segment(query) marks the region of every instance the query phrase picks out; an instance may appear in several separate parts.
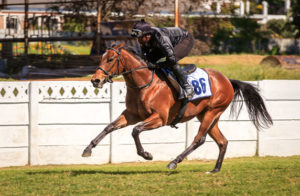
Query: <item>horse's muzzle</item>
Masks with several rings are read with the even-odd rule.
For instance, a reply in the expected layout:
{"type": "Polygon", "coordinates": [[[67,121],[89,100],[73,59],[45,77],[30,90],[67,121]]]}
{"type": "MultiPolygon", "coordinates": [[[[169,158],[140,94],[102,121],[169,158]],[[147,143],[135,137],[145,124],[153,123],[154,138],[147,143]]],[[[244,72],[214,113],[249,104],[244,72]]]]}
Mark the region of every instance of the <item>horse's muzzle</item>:
{"type": "Polygon", "coordinates": [[[105,83],[103,79],[102,81],[99,79],[92,79],[91,82],[95,88],[102,88],[104,83],[105,83]]]}

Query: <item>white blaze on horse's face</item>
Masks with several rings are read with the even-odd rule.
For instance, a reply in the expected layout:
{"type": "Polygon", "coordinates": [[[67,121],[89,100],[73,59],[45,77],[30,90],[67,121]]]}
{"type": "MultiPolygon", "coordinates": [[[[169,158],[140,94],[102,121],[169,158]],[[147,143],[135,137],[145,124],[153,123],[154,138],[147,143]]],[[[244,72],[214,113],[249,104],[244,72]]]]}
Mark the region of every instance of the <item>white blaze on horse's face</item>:
{"type": "MultiPolygon", "coordinates": [[[[104,84],[108,81],[108,76],[102,70],[98,68],[92,77],[91,81],[94,87],[97,88],[102,88],[104,84]]],[[[101,61],[99,67],[100,67],[104,70],[108,70],[112,65],[114,61],[114,57],[113,54],[108,51],[104,53],[101,59],[101,61]]]]}

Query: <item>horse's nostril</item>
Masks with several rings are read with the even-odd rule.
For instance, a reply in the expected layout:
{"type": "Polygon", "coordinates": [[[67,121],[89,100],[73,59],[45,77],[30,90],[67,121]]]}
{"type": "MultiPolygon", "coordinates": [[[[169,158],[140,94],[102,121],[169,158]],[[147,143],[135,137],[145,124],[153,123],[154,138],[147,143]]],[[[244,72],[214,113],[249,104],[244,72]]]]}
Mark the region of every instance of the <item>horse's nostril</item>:
{"type": "Polygon", "coordinates": [[[93,79],[90,81],[94,84],[96,84],[100,83],[100,80],[99,79],[93,79]]]}

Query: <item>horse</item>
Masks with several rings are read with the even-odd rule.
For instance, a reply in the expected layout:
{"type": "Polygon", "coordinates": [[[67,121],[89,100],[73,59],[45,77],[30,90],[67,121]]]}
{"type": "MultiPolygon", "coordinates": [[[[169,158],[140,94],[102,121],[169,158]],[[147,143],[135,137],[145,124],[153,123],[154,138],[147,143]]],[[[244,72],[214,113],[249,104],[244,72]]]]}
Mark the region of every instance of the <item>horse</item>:
{"type": "MultiPolygon", "coordinates": [[[[149,131],[164,126],[171,125],[180,110],[182,101],[178,99],[178,95],[165,79],[157,74],[156,71],[149,69],[146,62],[127,48],[125,48],[125,43],[108,48],[103,55],[98,68],[92,77],[91,82],[95,88],[102,88],[105,83],[112,82],[112,78],[118,76],[123,75],[126,85],[127,90],[126,99],[126,109],[122,112],[118,118],[106,126],[102,132],[94,139],[90,143],[84,150],[82,156],[87,157],[91,156],[93,148],[108,134],[118,129],[137,124],[133,129],[132,134],[137,150],[137,154],[147,160],[153,160],[152,154],[144,150],[140,140],[139,135],[144,131],[149,131]]],[[[211,85],[212,96],[205,98],[189,101],[180,123],[188,121],[195,117],[201,122],[198,132],[193,141],[186,149],[166,166],[170,169],[176,169],[178,163],[182,162],[184,158],[204,143],[208,133],[217,144],[219,148],[219,154],[214,169],[207,173],[215,173],[220,171],[229,140],[224,137],[219,128],[218,123],[221,115],[232,102],[231,112],[236,112],[238,116],[242,106],[237,100],[243,98],[248,110],[249,116],[251,120],[257,129],[268,127],[273,124],[272,119],[266,108],[263,100],[256,87],[248,83],[237,80],[228,79],[222,74],[212,69],[204,69],[208,74],[211,85]]]]}

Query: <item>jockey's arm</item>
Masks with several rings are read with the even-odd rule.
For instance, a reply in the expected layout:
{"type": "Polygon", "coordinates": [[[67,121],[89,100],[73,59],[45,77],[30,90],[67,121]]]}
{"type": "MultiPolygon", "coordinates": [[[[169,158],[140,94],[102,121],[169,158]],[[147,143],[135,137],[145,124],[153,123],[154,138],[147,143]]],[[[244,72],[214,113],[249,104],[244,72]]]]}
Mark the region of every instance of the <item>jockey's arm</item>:
{"type": "Polygon", "coordinates": [[[175,65],[177,63],[176,58],[174,53],[174,49],[170,40],[169,37],[161,35],[157,35],[159,36],[156,36],[158,43],[160,46],[166,57],[166,61],[158,63],[158,67],[167,67],[175,65]]]}

